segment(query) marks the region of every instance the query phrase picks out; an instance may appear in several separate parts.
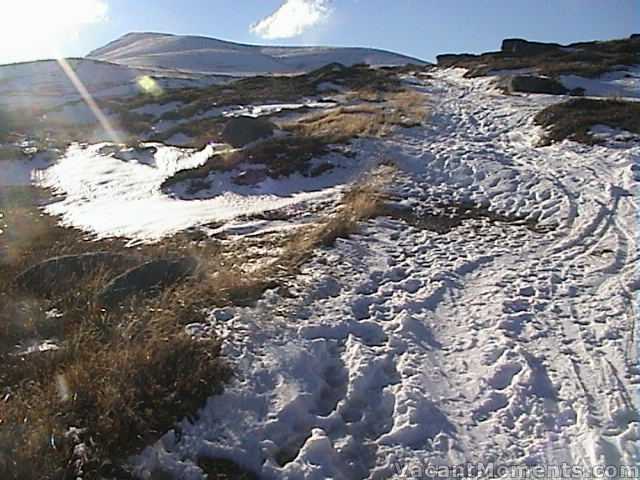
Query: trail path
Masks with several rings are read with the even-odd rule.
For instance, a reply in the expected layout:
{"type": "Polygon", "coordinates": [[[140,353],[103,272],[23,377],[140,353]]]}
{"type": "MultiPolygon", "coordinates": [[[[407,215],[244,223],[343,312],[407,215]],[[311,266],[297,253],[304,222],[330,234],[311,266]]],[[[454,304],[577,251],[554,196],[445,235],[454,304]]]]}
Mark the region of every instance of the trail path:
{"type": "Polygon", "coordinates": [[[223,395],[211,398],[198,421],[183,424],[180,437],[170,434],[136,460],[142,468],[160,465],[187,478],[203,478],[193,461],[199,454],[230,458],[270,479],[357,479],[416,478],[426,464],[450,466],[478,462],[507,466],[572,464],[588,468],[598,465],[635,465],[640,437],[635,297],[640,283],[638,274],[637,215],[638,190],[634,172],[640,162],[640,143],[611,140],[606,145],[589,147],[568,142],[544,148],[534,146],[540,133],[531,123],[536,111],[559,99],[542,96],[506,96],[492,90],[489,80],[465,80],[460,71],[448,70],[416,83],[434,111],[428,126],[401,132],[388,141],[362,146],[397,159],[402,169],[392,189],[403,204],[422,208],[442,199],[471,200],[500,213],[527,216],[551,228],[546,233],[484,219],[469,220],[444,235],[385,219],[372,220],[360,234],[319,253],[290,288],[286,299],[270,291],[256,307],[212,311],[212,327],[227,336],[226,350],[239,375],[223,395]]]}

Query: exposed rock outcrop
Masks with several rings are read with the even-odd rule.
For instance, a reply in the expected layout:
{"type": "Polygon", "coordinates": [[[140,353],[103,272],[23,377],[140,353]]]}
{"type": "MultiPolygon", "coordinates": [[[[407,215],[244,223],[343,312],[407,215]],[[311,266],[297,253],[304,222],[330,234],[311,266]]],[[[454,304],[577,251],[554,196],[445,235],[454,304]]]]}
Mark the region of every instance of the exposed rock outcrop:
{"type": "Polygon", "coordinates": [[[222,132],[222,137],[223,141],[236,148],[242,147],[261,139],[271,137],[276,127],[273,123],[265,119],[242,116],[230,119],[225,126],[222,132]]]}

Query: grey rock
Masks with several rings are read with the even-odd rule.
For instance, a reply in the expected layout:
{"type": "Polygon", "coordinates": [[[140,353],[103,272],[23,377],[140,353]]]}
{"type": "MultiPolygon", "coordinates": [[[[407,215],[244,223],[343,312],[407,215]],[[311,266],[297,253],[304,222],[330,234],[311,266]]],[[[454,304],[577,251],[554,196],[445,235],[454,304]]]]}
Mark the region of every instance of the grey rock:
{"type": "Polygon", "coordinates": [[[443,67],[449,67],[454,65],[459,62],[463,62],[473,60],[480,58],[476,55],[470,54],[441,54],[436,57],[437,62],[438,66],[443,67]]]}
{"type": "Polygon", "coordinates": [[[239,185],[246,186],[250,186],[255,185],[265,180],[267,176],[267,171],[264,169],[252,169],[241,172],[237,175],[233,177],[233,182],[239,185]]]}
{"type": "Polygon", "coordinates": [[[229,120],[225,126],[221,134],[223,141],[236,148],[242,147],[261,139],[271,137],[276,127],[272,122],[264,119],[241,116],[229,120]]]}
{"type": "Polygon", "coordinates": [[[114,306],[120,304],[135,295],[150,296],[176,284],[195,273],[198,263],[194,257],[182,257],[175,259],[164,259],[154,260],[133,268],[111,280],[104,288],[100,294],[98,300],[103,306],[114,306]]]}
{"type": "Polygon", "coordinates": [[[558,44],[529,41],[524,39],[513,38],[503,40],[501,48],[502,52],[520,55],[537,55],[562,48],[562,46],[558,44]]]}
{"type": "Polygon", "coordinates": [[[508,86],[510,91],[529,93],[549,94],[558,95],[563,95],[569,93],[568,89],[562,85],[559,81],[549,78],[544,77],[519,75],[511,78],[508,86]]]}

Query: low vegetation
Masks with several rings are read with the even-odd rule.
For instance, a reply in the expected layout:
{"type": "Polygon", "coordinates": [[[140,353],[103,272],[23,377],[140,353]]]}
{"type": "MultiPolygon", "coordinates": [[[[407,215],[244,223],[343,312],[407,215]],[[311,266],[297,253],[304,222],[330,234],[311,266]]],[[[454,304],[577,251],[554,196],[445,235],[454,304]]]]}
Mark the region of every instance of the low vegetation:
{"type": "MultiPolygon", "coordinates": [[[[221,355],[221,345],[214,333],[195,337],[189,334],[186,325],[206,322],[211,307],[251,304],[268,288],[275,288],[294,276],[315,251],[357,231],[361,222],[383,213],[385,183],[393,177],[389,166],[347,192],[340,207],[322,220],[289,233],[228,242],[182,234],[153,245],[131,246],[121,239],[97,240],[75,229],[58,226],[56,219],[42,214],[38,206],[51,200],[44,190],[20,187],[0,189],[0,350],[0,399],[0,477],[10,479],[45,479],[131,477],[121,466],[127,457],[157,439],[182,418],[194,416],[208,397],[221,390],[231,374],[221,355]],[[152,260],[187,256],[199,262],[196,274],[151,296],[142,294],[117,307],[106,308],[98,301],[105,285],[128,268],[152,260]],[[103,251],[127,256],[127,264],[107,265],[77,275],[75,289],[26,290],[16,279],[28,269],[55,257],[103,251]]],[[[345,152],[344,144],[357,137],[384,136],[393,128],[414,126],[424,121],[423,97],[402,88],[395,71],[333,65],[300,77],[257,77],[215,87],[169,92],[163,99],[142,97],[125,102],[100,101],[105,111],[111,114],[116,130],[128,132],[123,144],[137,145],[141,139],[166,140],[178,132],[190,136],[198,146],[218,140],[224,123],[221,118],[197,119],[159,134],[152,129],[157,118],[133,112],[137,107],[158,102],[179,102],[184,107],[164,115],[164,119],[190,118],[215,106],[276,101],[295,101],[305,96],[318,95],[322,84],[337,85],[353,105],[304,118],[302,122],[284,127],[288,134],[216,155],[201,168],[177,173],[164,187],[186,180],[197,183],[214,170],[228,170],[244,162],[263,165],[269,176],[276,178],[299,172],[313,177],[332,167],[311,162],[335,149],[345,152]]],[[[28,138],[39,148],[61,148],[74,141],[104,140],[95,124],[79,127],[48,119],[42,112],[13,113],[0,134],[6,145],[0,157],[20,154],[19,139],[28,138]]],[[[221,460],[197,459],[204,472],[221,479],[253,476],[221,460]]]]}
{"type": "MultiPolygon", "coordinates": [[[[102,269],[78,280],[76,288],[63,294],[53,295],[23,292],[13,281],[20,272],[44,259],[65,254],[99,250],[124,252],[140,260],[179,253],[192,246],[178,239],[159,245],[130,249],[119,240],[90,242],[78,231],[57,226],[54,219],[40,214],[34,206],[34,196],[43,193],[3,191],[2,212],[7,218],[4,249],[0,266],[0,356],[3,366],[0,383],[4,398],[0,412],[0,470],[2,478],[13,479],[65,478],[83,471],[90,478],[96,478],[97,472],[107,473],[111,466],[157,438],[182,417],[194,414],[207,398],[228,378],[229,372],[219,356],[219,341],[214,337],[194,339],[185,333],[184,324],[204,320],[204,312],[188,308],[188,299],[177,300],[171,291],[156,299],[137,299],[123,309],[104,310],[95,302],[96,294],[106,278],[118,272],[102,269]],[[54,347],[40,352],[38,346],[48,342],[54,347]]],[[[204,257],[217,255],[217,247],[213,245],[193,250],[204,257]]]]}
{"type": "Polygon", "coordinates": [[[355,138],[388,136],[396,127],[408,128],[420,125],[426,120],[428,113],[422,94],[409,90],[382,94],[376,102],[363,102],[356,105],[335,108],[322,113],[306,116],[293,123],[285,123],[280,127],[290,135],[268,139],[239,150],[232,150],[215,154],[204,165],[178,172],[164,182],[162,188],[166,193],[175,194],[174,187],[184,183],[187,198],[201,190],[207,189],[209,185],[208,178],[210,174],[232,170],[242,164],[249,164],[263,166],[265,175],[275,179],[297,173],[307,176],[317,176],[334,167],[328,163],[315,164],[311,161],[332,152],[345,154],[345,150],[336,146],[347,144],[355,138]]]}
{"type": "Polygon", "coordinates": [[[352,106],[341,107],[304,118],[293,124],[285,125],[284,129],[304,137],[324,138],[331,143],[342,143],[358,137],[381,137],[389,135],[395,127],[414,127],[423,123],[428,115],[424,102],[424,97],[415,91],[403,90],[398,92],[378,94],[374,99],[365,95],[360,98],[367,98],[371,101],[352,106]]]}
{"type": "Polygon", "coordinates": [[[640,63],[639,45],[640,40],[629,38],[602,42],[584,42],[563,46],[555,44],[546,44],[531,42],[532,48],[527,48],[526,41],[522,51],[509,49],[509,44],[503,46],[502,51],[475,55],[466,54],[460,55],[442,55],[438,57],[438,65],[445,67],[454,66],[468,68],[467,77],[484,76],[495,70],[509,70],[528,69],[541,75],[556,77],[560,75],[572,74],[592,78],[621,67],[640,63]]]}
{"type": "Polygon", "coordinates": [[[546,134],[542,142],[543,146],[567,139],[591,145],[600,141],[589,133],[592,128],[597,125],[605,125],[611,128],[625,130],[633,133],[640,134],[640,103],[611,99],[600,100],[584,98],[576,98],[568,101],[550,106],[538,113],[535,118],[536,124],[546,127],[546,134]]]}
{"type": "MultiPolygon", "coordinates": [[[[274,288],[293,275],[318,247],[330,245],[339,237],[348,236],[357,230],[360,222],[378,214],[383,197],[381,191],[391,175],[387,172],[373,176],[345,195],[343,205],[332,215],[291,235],[280,235],[258,240],[240,240],[225,244],[213,240],[193,241],[182,235],[157,244],[129,248],[120,240],[89,241],[80,231],[58,226],[55,219],[40,214],[35,206],[47,193],[37,190],[27,192],[18,189],[10,194],[3,190],[2,213],[12,220],[5,226],[8,236],[0,267],[0,360],[3,364],[0,383],[3,398],[0,413],[0,475],[8,479],[62,479],[82,475],[86,478],[129,475],[119,465],[130,455],[157,439],[183,417],[193,416],[206,399],[221,389],[231,373],[220,356],[220,343],[214,335],[195,338],[186,333],[185,325],[205,321],[210,307],[252,303],[268,288],[274,288]],[[189,254],[200,260],[199,275],[153,298],[139,297],[119,308],[105,310],[94,299],[106,279],[119,272],[105,268],[78,279],[77,288],[63,293],[35,294],[22,291],[13,281],[24,269],[50,257],[97,250],[124,253],[138,260],[189,254]],[[49,343],[49,349],[27,348],[49,343]],[[264,249],[272,253],[265,262],[264,249]]],[[[224,472],[233,471],[251,478],[249,474],[205,458],[207,469],[220,472],[219,478],[240,478],[224,472]]]]}
{"type": "Polygon", "coordinates": [[[397,93],[403,90],[398,74],[401,69],[372,69],[365,65],[345,66],[332,64],[307,74],[295,76],[260,76],[238,80],[231,83],[200,88],[181,89],[165,91],[161,97],[144,94],[134,98],[120,99],[101,99],[97,101],[118,135],[117,140],[96,122],[82,125],[73,124],[71,119],[65,120],[50,114],[61,108],[49,111],[30,110],[6,112],[0,110],[0,143],[11,144],[16,137],[28,138],[42,149],[53,148],[63,148],[74,142],[94,142],[104,141],[135,145],[143,141],[166,141],[176,134],[181,133],[191,139],[188,146],[200,148],[210,142],[220,140],[220,133],[226,119],[219,117],[195,118],[219,107],[280,102],[299,102],[306,98],[324,95],[323,85],[334,85],[341,91],[354,93],[361,96],[376,93],[397,93]],[[136,109],[149,105],[175,103],[177,107],[159,116],[137,113],[136,109]],[[176,126],[159,132],[155,128],[156,122],[161,121],[181,121],[176,126]]]}

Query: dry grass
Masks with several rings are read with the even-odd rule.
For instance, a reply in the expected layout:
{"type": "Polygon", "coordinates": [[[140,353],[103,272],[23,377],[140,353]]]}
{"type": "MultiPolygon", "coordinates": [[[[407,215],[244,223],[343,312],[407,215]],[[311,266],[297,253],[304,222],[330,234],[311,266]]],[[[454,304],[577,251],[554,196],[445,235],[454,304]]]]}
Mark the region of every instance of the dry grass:
{"type": "Polygon", "coordinates": [[[616,100],[599,100],[583,98],[579,98],[547,107],[536,115],[535,122],[548,128],[546,136],[541,143],[544,145],[568,139],[587,144],[595,144],[599,141],[589,134],[589,130],[594,126],[599,124],[606,125],[612,128],[617,128],[640,134],[640,106],[635,102],[616,100]]]}
{"type": "Polygon", "coordinates": [[[361,222],[385,214],[385,187],[394,180],[395,168],[387,164],[356,185],[344,195],[342,203],[339,209],[325,220],[304,229],[292,237],[283,248],[283,252],[278,264],[285,265],[287,270],[295,268],[305,262],[317,248],[332,245],[339,238],[345,238],[359,230],[361,222]]]}
{"type": "Polygon", "coordinates": [[[92,479],[108,459],[118,460],[155,440],[183,416],[193,414],[228,376],[227,370],[219,359],[219,345],[215,339],[195,340],[186,335],[181,327],[174,322],[170,310],[163,316],[150,309],[146,315],[135,314],[129,321],[128,328],[112,328],[104,325],[118,320],[91,315],[67,342],[64,353],[42,365],[37,377],[16,389],[6,404],[0,428],[0,440],[7,463],[3,478],[19,479],[62,478],[66,475],[84,472],[92,479]],[[77,438],[69,438],[68,431],[73,427],[80,429],[77,438]],[[86,450],[79,454],[76,448],[82,444],[86,450]]]}
{"type": "MultiPolygon", "coordinates": [[[[217,153],[201,166],[177,172],[163,183],[162,188],[167,194],[180,195],[174,187],[179,184],[184,184],[185,198],[189,198],[198,192],[209,188],[208,176],[215,172],[228,171],[244,163],[264,166],[265,174],[273,179],[297,173],[307,176],[317,176],[332,168],[331,164],[321,164],[312,168],[312,160],[317,159],[335,150],[337,144],[344,144],[358,137],[383,137],[392,133],[395,128],[400,127],[407,128],[421,125],[429,117],[424,95],[412,90],[399,90],[391,92],[378,92],[378,102],[362,103],[358,105],[335,108],[325,112],[304,117],[296,122],[282,125],[283,129],[289,132],[289,136],[268,139],[240,150],[217,153]]],[[[217,134],[222,125],[216,119],[213,123],[217,134]]]]}
{"type": "Polygon", "coordinates": [[[78,231],[57,226],[54,219],[40,215],[35,207],[34,193],[9,194],[3,191],[2,213],[8,215],[6,240],[0,268],[0,360],[4,366],[0,374],[0,389],[6,397],[0,407],[0,477],[10,479],[66,478],[80,467],[92,479],[108,460],[117,462],[157,438],[182,417],[193,414],[226,380],[229,372],[219,356],[219,343],[215,337],[196,340],[185,334],[184,323],[204,321],[204,311],[190,306],[200,300],[194,279],[190,297],[175,289],[158,298],[134,300],[123,310],[104,311],[95,304],[96,294],[115,271],[97,271],[79,280],[75,289],[62,295],[27,294],[16,287],[12,280],[23,269],[47,258],[64,254],[101,250],[124,252],[141,260],[171,255],[192,253],[203,258],[216,257],[222,249],[215,243],[197,247],[180,238],[159,245],[130,249],[119,240],[90,242],[78,231]],[[55,338],[60,348],[53,351],[23,355],[17,354],[16,343],[39,340],[55,338]],[[86,446],[86,457],[80,458],[74,449],[80,442],[86,446]],[[77,439],[70,438],[66,433],[73,427],[81,430],[77,439]],[[46,314],[55,308],[58,314],[53,316],[46,314]]]}
{"type": "MultiPolygon", "coordinates": [[[[0,407],[0,477],[8,479],[60,479],[84,473],[86,479],[113,474],[124,459],[158,438],[181,418],[194,414],[209,396],[217,392],[229,376],[229,371],[219,356],[219,341],[214,337],[195,339],[185,333],[184,324],[205,321],[207,310],[214,306],[251,304],[267,289],[276,287],[286,278],[296,275],[300,267],[315,251],[357,231],[360,222],[379,214],[384,197],[381,191],[392,176],[390,169],[371,177],[345,195],[343,205],[325,220],[290,235],[261,240],[261,250],[251,247],[258,240],[245,240],[225,245],[210,241],[196,244],[177,238],[160,245],[140,247],[132,250],[119,241],[88,242],[80,232],[56,226],[55,220],[35,213],[32,194],[5,202],[5,209],[11,202],[13,224],[32,224],[25,235],[30,238],[0,265],[0,334],[2,370],[0,374],[0,387],[6,396],[0,407]],[[110,271],[96,272],[79,282],[76,290],[60,297],[26,296],[14,286],[12,280],[19,271],[44,259],[64,253],[80,253],[89,250],[127,251],[141,260],[173,254],[194,255],[201,261],[199,276],[153,299],[136,299],[124,308],[111,311],[102,310],[93,300],[110,271]],[[17,342],[55,337],[61,349],[16,356],[14,347],[17,342]],[[55,318],[45,315],[54,306],[59,313],[55,318]],[[268,249],[274,258],[265,261],[263,249],[268,249]]],[[[15,232],[12,241],[20,241],[15,232]]]]}
{"type": "Polygon", "coordinates": [[[264,166],[269,176],[273,178],[278,178],[297,172],[307,175],[314,175],[309,165],[312,159],[321,157],[331,151],[324,139],[308,137],[293,136],[269,139],[244,149],[218,153],[211,157],[201,166],[189,169],[180,170],[163,182],[161,189],[170,195],[174,186],[184,182],[188,183],[187,194],[191,195],[200,190],[208,188],[207,177],[214,172],[228,171],[245,162],[264,166]]]}
{"type": "MultiPolygon", "coordinates": [[[[395,127],[411,127],[418,126],[426,120],[427,114],[423,95],[410,90],[390,93],[378,93],[374,103],[364,103],[360,105],[336,108],[320,114],[310,116],[301,120],[295,124],[287,125],[284,128],[301,136],[320,138],[324,138],[331,143],[340,143],[359,137],[382,137],[390,135],[395,127]]],[[[365,98],[372,98],[366,95],[365,98]]]]}
{"type": "MultiPolygon", "coordinates": [[[[215,336],[195,340],[185,333],[184,324],[204,321],[210,307],[253,303],[267,289],[277,287],[284,279],[295,275],[316,249],[330,244],[357,231],[361,222],[382,212],[384,184],[392,177],[387,173],[373,176],[346,194],[341,208],[327,218],[292,235],[222,244],[214,241],[193,242],[184,234],[156,245],[131,248],[119,239],[97,241],[74,229],[63,228],[36,208],[48,196],[38,189],[0,189],[1,228],[0,265],[0,392],[4,398],[0,406],[0,479],[63,479],[83,473],[85,479],[114,474],[123,460],[163,434],[181,418],[194,414],[209,396],[218,391],[230,375],[220,355],[220,345],[215,336]],[[62,293],[24,292],[13,281],[23,270],[51,257],[92,251],[126,253],[138,263],[155,258],[189,255],[200,260],[199,275],[154,298],[136,298],[123,308],[105,311],[94,300],[108,279],[120,272],[108,267],[79,278],[75,289],[62,293]],[[53,339],[60,349],[19,355],[19,345],[53,339]],[[250,246],[257,241],[270,252],[266,259],[250,246]]],[[[383,108],[372,106],[349,108],[309,121],[300,135],[269,140],[242,151],[217,156],[195,175],[206,176],[211,169],[227,169],[245,161],[264,164],[274,178],[307,169],[311,160],[328,152],[330,143],[345,142],[357,136],[378,136],[397,125],[411,126],[423,120],[422,99],[397,89],[395,77],[359,66],[340,73],[346,85],[366,85],[372,78],[386,91],[383,108]]],[[[323,74],[316,79],[248,79],[231,88],[217,87],[208,93],[243,104],[253,99],[283,99],[302,94],[327,77],[323,74]]],[[[93,132],[54,125],[37,125],[28,132],[45,141],[53,136],[59,144],[83,138],[93,132]]],[[[135,134],[148,129],[149,118],[123,113],[121,123],[135,134]]],[[[193,133],[204,141],[215,134],[217,122],[203,123],[193,133]]],[[[208,99],[199,92],[183,92],[185,101],[192,99],[190,108],[197,112],[195,104],[208,99]]]]}

